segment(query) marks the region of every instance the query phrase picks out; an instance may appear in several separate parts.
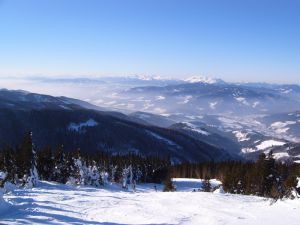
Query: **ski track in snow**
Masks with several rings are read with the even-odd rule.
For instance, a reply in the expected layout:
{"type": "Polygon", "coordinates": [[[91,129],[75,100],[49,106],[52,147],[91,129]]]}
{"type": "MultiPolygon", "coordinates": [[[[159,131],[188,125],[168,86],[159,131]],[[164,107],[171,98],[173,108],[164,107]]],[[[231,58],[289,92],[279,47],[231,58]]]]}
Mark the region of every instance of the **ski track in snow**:
{"type": "MultiPolygon", "coordinates": [[[[263,225],[268,225],[299,224],[300,214],[300,200],[291,200],[279,201],[273,204],[268,200],[258,197],[215,193],[191,192],[187,189],[179,192],[167,193],[161,192],[162,186],[158,185],[159,192],[153,191],[153,184],[138,185],[137,192],[123,191],[119,187],[110,185],[105,189],[89,187],[75,187],[47,182],[41,182],[39,187],[31,189],[19,189],[10,194],[6,194],[4,198],[12,205],[8,210],[0,215],[0,224],[98,224],[108,225],[135,224],[147,224],[158,225],[162,224],[173,225],[181,224],[198,225],[219,225],[223,224],[238,225],[250,224],[263,225]]],[[[178,184],[178,188],[185,186],[178,184]]]]}

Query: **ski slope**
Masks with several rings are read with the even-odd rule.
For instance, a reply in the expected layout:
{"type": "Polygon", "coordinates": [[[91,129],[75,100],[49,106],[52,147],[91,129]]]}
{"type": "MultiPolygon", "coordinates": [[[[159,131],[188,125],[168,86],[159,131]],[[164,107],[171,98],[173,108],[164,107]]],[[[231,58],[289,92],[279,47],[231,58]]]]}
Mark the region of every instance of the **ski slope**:
{"type": "MultiPolygon", "coordinates": [[[[293,225],[299,224],[300,218],[300,200],[291,200],[279,201],[273,204],[268,200],[257,197],[216,193],[190,192],[195,188],[199,188],[200,180],[176,179],[177,192],[169,193],[161,192],[162,186],[157,186],[158,191],[155,192],[153,184],[138,185],[136,193],[130,191],[122,191],[120,187],[116,185],[109,185],[104,189],[89,187],[78,187],[70,186],[48,182],[40,182],[38,187],[31,189],[19,189],[4,195],[4,199],[10,205],[0,212],[0,224],[78,224],[107,225],[136,224],[143,225],[147,224],[156,225],[164,224],[171,225],[183,224],[194,225],[222,225],[226,224],[235,225],[253,224],[260,225],[281,225],[286,224],[293,225]]],[[[217,184],[217,180],[211,183],[217,184]]]]}

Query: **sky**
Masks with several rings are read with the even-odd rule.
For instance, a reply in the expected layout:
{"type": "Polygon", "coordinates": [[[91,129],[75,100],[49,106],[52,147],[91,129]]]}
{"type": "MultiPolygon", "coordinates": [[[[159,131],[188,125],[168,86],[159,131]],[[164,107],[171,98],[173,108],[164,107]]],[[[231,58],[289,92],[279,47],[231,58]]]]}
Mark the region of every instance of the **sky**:
{"type": "Polygon", "coordinates": [[[15,76],[84,76],[89,77],[100,76],[146,75],[167,77],[182,78],[199,75],[219,78],[229,81],[257,81],[287,83],[300,83],[300,0],[196,0],[117,0],[0,0],[0,77],[15,76]]]}

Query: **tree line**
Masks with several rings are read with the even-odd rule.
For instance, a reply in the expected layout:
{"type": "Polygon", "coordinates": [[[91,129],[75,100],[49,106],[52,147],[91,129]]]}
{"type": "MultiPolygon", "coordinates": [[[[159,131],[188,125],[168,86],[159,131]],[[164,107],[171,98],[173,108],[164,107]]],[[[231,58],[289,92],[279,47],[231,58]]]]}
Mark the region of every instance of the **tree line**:
{"type": "Polygon", "coordinates": [[[293,163],[285,163],[275,162],[272,151],[267,154],[262,153],[256,162],[229,161],[216,163],[212,162],[197,164],[184,163],[177,165],[171,167],[171,176],[175,178],[183,177],[188,178],[201,178],[206,181],[212,178],[221,180],[224,191],[230,193],[237,194],[254,195],[266,197],[270,197],[276,199],[280,199],[285,197],[289,197],[293,198],[294,194],[300,194],[300,187],[297,187],[300,177],[300,165],[293,163]]]}
{"type": "Polygon", "coordinates": [[[37,180],[53,181],[66,184],[64,183],[87,185],[93,185],[98,186],[107,184],[109,182],[113,182],[120,183],[124,189],[135,183],[161,183],[168,172],[170,164],[170,160],[152,156],[144,156],[136,154],[119,155],[121,154],[112,155],[104,152],[98,152],[94,154],[83,153],[78,149],[71,151],[65,151],[63,144],[56,149],[51,149],[51,147],[45,147],[37,151],[32,141],[32,134],[30,133],[24,136],[23,142],[15,148],[10,147],[6,147],[0,151],[0,171],[2,171],[2,176],[0,176],[0,185],[4,185],[6,181],[14,184],[26,186],[34,186],[37,180]]]}
{"type": "Polygon", "coordinates": [[[202,187],[198,187],[206,191],[210,191],[210,187],[209,180],[213,178],[221,180],[224,191],[230,193],[271,197],[277,199],[285,197],[292,197],[296,192],[300,193],[299,186],[297,189],[298,178],[300,175],[300,165],[289,163],[284,164],[276,162],[271,152],[267,155],[262,153],[256,162],[229,161],[216,163],[211,162],[196,164],[185,162],[180,164],[172,165],[171,160],[153,156],[143,156],[135,153],[123,155],[119,154],[113,155],[104,152],[90,153],[83,153],[78,149],[71,151],[65,151],[63,145],[59,146],[55,149],[49,147],[45,147],[37,151],[32,141],[32,134],[28,132],[25,136],[21,144],[15,147],[6,147],[0,151],[0,186],[10,183],[21,186],[27,186],[31,187],[36,185],[38,179],[42,180],[81,185],[91,185],[98,186],[105,185],[109,182],[119,183],[124,188],[128,188],[129,184],[134,188],[136,183],[165,183],[164,191],[174,191],[171,178],[197,178],[204,179],[202,187]]]}

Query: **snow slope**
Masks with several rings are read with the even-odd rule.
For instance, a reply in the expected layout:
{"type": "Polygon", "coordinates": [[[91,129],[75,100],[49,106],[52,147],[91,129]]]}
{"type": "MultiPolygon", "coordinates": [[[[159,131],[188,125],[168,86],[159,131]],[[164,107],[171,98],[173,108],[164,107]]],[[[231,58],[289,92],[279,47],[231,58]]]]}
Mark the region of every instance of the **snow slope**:
{"type": "MultiPolygon", "coordinates": [[[[10,205],[3,199],[3,195],[4,191],[1,187],[0,190],[0,219],[1,217],[1,215],[5,214],[9,209],[10,205]]],[[[1,222],[1,219],[0,220],[1,222]]]]}
{"type": "Polygon", "coordinates": [[[158,185],[158,192],[155,192],[152,184],[138,186],[136,194],[130,191],[121,191],[120,187],[112,185],[104,189],[100,189],[89,187],[75,187],[47,182],[41,182],[39,187],[31,189],[20,189],[4,196],[4,199],[12,205],[10,211],[4,214],[0,214],[0,224],[85,224],[121,225],[122,224],[150,224],[155,225],[164,224],[171,225],[175,224],[202,225],[215,225],[220,224],[243,225],[247,224],[266,225],[281,225],[286,224],[293,225],[299,224],[300,214],[300,200],[293,200],[280,201],[274,204],[270,204],[270,201],[259,197],[235,195],[198,192],[191,192],[189,189],[200,183],[195,180],[176,180],[179,192],[167,193],[161,192],[162,185],[158,185]]]}

